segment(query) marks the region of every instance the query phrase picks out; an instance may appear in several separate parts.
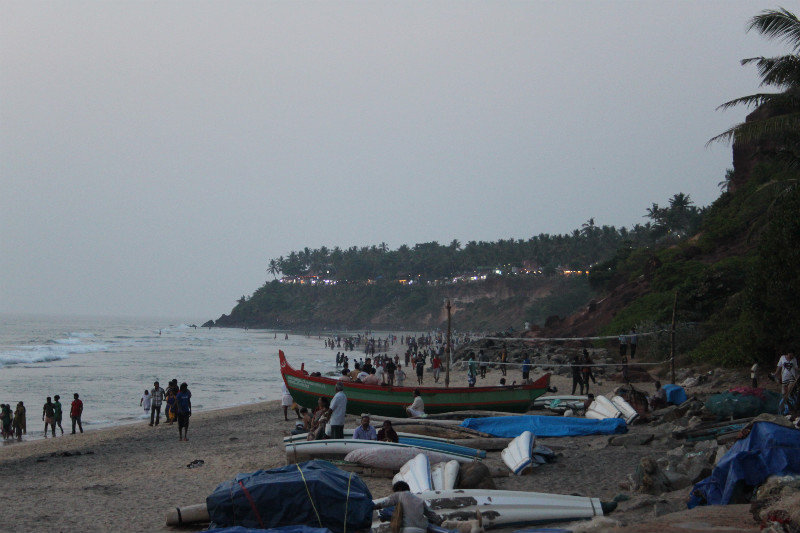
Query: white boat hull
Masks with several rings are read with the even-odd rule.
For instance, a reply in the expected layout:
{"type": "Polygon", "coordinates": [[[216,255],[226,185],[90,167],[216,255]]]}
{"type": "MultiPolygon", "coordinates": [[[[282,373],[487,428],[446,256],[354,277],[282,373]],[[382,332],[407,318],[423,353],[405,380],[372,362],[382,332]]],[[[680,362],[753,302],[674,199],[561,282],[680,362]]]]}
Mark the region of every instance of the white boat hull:
{"type": "Polygon", "coordinates": [[[450,461],[437,463],[431,467],[432,490],[454,490],[460,468],[460,464],[456,461],[450,461]]]}
{"type": "Polygon", "coordinates": [[[465,463],[472,462],[476,458],[419,446],[368,440],[342,439],[327,439],[323,440],[291,442],[284,443],[288,460],[312,458],[341,458],[355,450],[369,448],[382,448],[386,454],[391,454],[401,450],[405,453],[406,461],[415,455],[422,452],[437,460],[454,460],[465,463]],[[409,456],[410,451],[414,453],[409,456]]]}
{"type": "Polygon", "coordinates": [[[603,396],[597,396],[585,413],[586,418],[598,419],[619,418],[623,416],[622,412],[607,398],[603,396]]]}
{"type": "Polygon", "coordinates": [[[622,397],[618,396],[614,396],[611,400],[613,404],[621,413],[627,424],[631,424],[633,422],[639,417],[639,413],[626,401],[622,397]]]}
{"type": "Polygon", "coordinates": [[[518,526],[570,520],[587,519],[603,515],[602,505],[599,499],[586,497],[529,492],[472,489],[466,490],[432,491],[419,494],[432,510],[447,520],[465,520],[474,519],[477,511],[481,512],[484,528],[518,526]]]}
{"type": "Polygon", "coordinates": [[[526,431],[512,440],[506,448],[501,453],[501,457],[503,461],[511,470],[516,475],[520,475],[526,470],[532,467],[534,463],[532,459],[531,452],[535,444],[535,438],[530,431],[526,431]]]}
{"type": "MultiPolygon", "coordinates": [[[[419,440],[427,440],[446,443],[450,444],[454,444],[454,440],[411,433],[403,432],[397,432],[399,438],[411,438],[419,440]]],[[[308,433],[302,433],[295,435],[285,436],[283,439],[284,444],[289,443],[306,441],[307,439],[308,433]]],[[[345,438],[352,438],[354,430],[350,429],[345,429],[343,432],[345,438]]]]}
{"type": "Polygon", "coordinates": [[[398,473],[392,481],[396,482],[398,477],[409,485],[410,492],[415,494],[432,490],[431,474],[431,468],[429,460],[427,456],[423,454],[418,454],[403,465],[398,473]]]}

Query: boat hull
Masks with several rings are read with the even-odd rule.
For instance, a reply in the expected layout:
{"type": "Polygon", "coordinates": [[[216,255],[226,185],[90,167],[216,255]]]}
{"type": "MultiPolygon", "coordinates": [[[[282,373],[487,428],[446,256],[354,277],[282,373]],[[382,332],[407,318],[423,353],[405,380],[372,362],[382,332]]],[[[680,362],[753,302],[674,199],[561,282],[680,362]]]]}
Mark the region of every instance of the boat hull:
{"type": "MultiPolygon", "coordinates": [[[[546,374],[533,383],[521,386],[499,387],[450,388],[377,386],[350,382],[342,382],[347,399],[347,413],[358,415],[364,413],[389,417],[407,417],[406,408],[414,401],[413,390],[419,390],[425,406],[425,412],[431,414],[476,409],[523,413],[528,411],[533,401],[546,392],[549,383],[550,375],[546,374]]],[[[286,360],[284,353],[279,351],[282,376],[295,402],[302,406],[315,408],[320,397],[332,398],[335,393],[334,388],[338,380],[321,377],[313,377],[291,367],[286,360]]]]}
{"type": "Polygon", "coordinates": [[[477,510],[481,511],[484,528],[530,525],[558,521],[589,519],[595,516],[603,516],[602,503],[596,498],[542,493],[490,490],[456,490],[423,492],[417,496],[425,501],[434,512],[448,520],[466,520],[473,519],[477,510]]]}

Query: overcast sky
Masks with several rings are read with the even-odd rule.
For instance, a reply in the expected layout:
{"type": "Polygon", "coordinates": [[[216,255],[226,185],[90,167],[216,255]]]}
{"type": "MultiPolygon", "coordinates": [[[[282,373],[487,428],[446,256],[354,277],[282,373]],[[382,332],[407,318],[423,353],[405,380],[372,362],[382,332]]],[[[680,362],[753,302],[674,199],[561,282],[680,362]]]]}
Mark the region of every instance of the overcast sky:
{"type": "Polygon", "coordinates": [[[592,217],[600,225],[630,226],[639,223],[651,202],[664,204],[673,193],[687,192],[699,206],[714,201],[731,158],[729,146],[704,147],[708,139],[744,117],[746,110],[715,111],[721,102],[759,90],[756,69],[739,65],[740,58],[788,52],[744,28],[750,17],[776,5],[750,1],[556,2],[237,2],[25,2],[0,1],[0,312],[180,317],[199,322],[229,312],[239,295],[250,294],[268,279],[267,260],[305,247],[416,243],[527,238],[538,233],[567,233],[592,217]]]}

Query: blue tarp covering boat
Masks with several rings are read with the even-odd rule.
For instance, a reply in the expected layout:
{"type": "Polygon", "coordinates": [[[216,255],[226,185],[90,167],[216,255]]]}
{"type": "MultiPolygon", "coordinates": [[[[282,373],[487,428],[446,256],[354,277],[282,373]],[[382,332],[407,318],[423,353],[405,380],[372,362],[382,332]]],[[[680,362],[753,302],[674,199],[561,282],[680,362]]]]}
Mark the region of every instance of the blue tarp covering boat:
{"type": "Polygon", "coordinates": [[[558,437],[614,434],[627,432],[627,426],[625,420],[620,418],[599,420],[595,419],[531,415],[524,415],[522,416],[490,417],[482,418],[470,418],[463,421],[461,426],[490,434],[496,437],[514,438],[526,431],[530,431],[537,437],[558,437]]]}
{"type": "Polygon", "coordinates": [[[664,389],[667,403],[677,405],[679,405],[687,400],[687,396],[685,390],[680,386],[671,384],[667,384],[662,387],[664,389]]]}
{"type": "Polygon", "coordinates": [[[328,529],[334,533],[367,529],[371,527],[373,506],[371,493],[362,480],[355,474],[343,471],[326,461],[315,460],[269,470],[237,475],[233,480],[220,484],[206,500],[211,523],[221,527],[236,526],[266,529],[283,526],[304,525],[328,529]]]}
{"type": "Polygon", "coordinates": [[[716,466],[709,477],[701,481],[694,486],[688,502],[688,507],[693,508],[699,505],[723,505],[747,501],[753,489],[765,481],[771,475],[800,474],[800,431],[767,422],[759,422],[754,424],[748,436],[736,442],[716,466]]]}

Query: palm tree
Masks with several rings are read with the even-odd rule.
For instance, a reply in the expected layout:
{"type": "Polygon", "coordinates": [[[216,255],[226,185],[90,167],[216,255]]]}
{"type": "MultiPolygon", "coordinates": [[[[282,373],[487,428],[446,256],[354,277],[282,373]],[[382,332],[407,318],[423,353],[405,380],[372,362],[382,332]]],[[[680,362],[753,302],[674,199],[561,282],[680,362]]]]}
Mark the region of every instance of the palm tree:
{"type": "Polygon", "coordinates": [[[278,263],[275,259],[271,259],[269,262],[268,267],[268,273],[272,274],[276,279],[277,275],[277,274],[280,270],[278,263]]]}
{"type": "Polygon", "coordinates": [[[785,42],[790,46],[792,53],[778,57],[755,57],[742,60],[743,66],[754,62],[761,78],[761,86],[771,86],[782,90],[776,93],[759,93],[734,99],[718,107],[723,110],[740,105],[755,108],[761,112],[752,114],[746,122],[738,124],[709,140],[709,144],[720,141],[738,144],[765,143],[774,144],[774,150],[796,166],[800,161],[800,21],[794,14],[782,8],[777,10],[765,10],[750,21],[747,31],[754,29],[769,39],[777,39],[785,42]]]}

